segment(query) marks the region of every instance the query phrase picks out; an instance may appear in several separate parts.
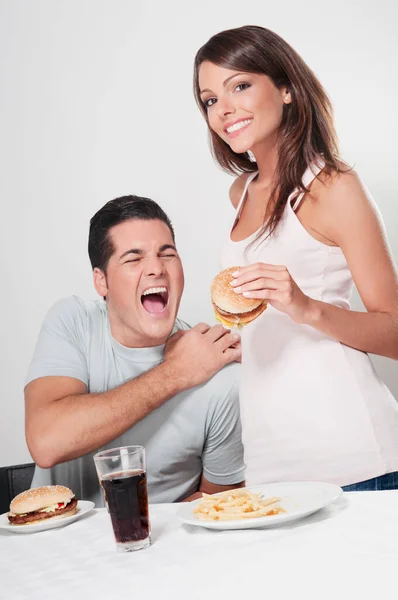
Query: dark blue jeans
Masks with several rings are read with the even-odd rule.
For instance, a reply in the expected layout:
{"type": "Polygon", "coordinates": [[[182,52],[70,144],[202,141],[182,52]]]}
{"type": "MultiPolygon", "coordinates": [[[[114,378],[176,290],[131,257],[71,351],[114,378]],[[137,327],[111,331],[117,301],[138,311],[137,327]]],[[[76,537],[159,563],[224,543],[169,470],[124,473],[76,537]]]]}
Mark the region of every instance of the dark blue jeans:
{"type": "Polygon", "coordinates": [[[364,491],[387,490],[391,490],[398,489],[398,472],[392,472],[375,478],[342,487],[344,491],[364,491]]]}

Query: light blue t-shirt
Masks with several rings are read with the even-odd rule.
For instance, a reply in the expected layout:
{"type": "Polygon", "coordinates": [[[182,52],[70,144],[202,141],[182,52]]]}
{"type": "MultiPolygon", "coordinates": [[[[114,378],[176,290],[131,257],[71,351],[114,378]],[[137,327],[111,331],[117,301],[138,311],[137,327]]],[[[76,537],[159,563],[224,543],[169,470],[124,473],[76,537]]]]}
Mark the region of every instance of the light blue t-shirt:
{"type": "MultiPolygon", "coordinates": [[[[128,445],[143,445],[146,450],[149,501],[153,503],[178,501],[197,491],[202,473],[211,484],[232,485],[244,480],[243,452],[239,411],[237,378],[239,367],[236,363],[224,368],[204,384],[178,394],[141,420],[119,437],[98,450],[128,445]]],[[[91,393],[99,393],[116,387],[155,367],[163,360],[164,345],[148,348],[127,348],[118,343],[111,335],[106,305],[102,299],[87,301],[72,295],[56,303],[45,317],[25,383],[44,376],[65,376],[80,379],[91,393]]],[[[93,459],[94,452],[48,469],[36,467],[32,487],[55,484],[62,484],[71,488],[79,499],[92,500],[98,506],[104,506],[93,459]]],[[[177,320],[173,331],[190,328],[182,321],[177,320]]]]}

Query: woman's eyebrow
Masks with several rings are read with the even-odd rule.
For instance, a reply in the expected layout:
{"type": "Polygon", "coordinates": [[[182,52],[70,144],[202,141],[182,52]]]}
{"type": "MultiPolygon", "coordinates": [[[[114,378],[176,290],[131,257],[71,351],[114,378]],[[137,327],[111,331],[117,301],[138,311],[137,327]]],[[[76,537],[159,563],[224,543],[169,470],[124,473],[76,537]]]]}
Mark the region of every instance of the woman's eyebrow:
{"type": "MultiPolygon", "coordinates": [[[[230,76],[223,81],[223,87],[225,87],[232,79],[236,77],[241,76],[245,73],[242,72],[240,72],[230,76]]],[[[204,94],[202,93],[207,92],[213,93],[212,92],[210,89],[206,88],[202,90],[201,89],[200,94],[204,94]]]]}

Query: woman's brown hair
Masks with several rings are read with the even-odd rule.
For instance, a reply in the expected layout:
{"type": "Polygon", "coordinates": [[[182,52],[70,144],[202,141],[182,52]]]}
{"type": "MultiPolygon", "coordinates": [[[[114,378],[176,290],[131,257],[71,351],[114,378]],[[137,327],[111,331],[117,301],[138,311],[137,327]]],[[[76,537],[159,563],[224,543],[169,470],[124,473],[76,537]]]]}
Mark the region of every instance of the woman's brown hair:
{"type": "Polygon", "coordinates": [[[340,171],[337,139],[334,127],[332,106],[327,94],[314,74],[294,49],[278,35],[267,29],[257,26],[246,26],[224,31],[213,36],[196,54],[194,65],[194,92],[196,101],[204,116],[209,128],[212,154],[220,166],[229,173],[238,174],[257,170],[257,164],[250,160],[248,153],[236,154],[209,126],[206,108],[200,98],[199,77],[200,66],[205,60],[225,68],[268,76],[279,90],[284,86],[290,91],[291,103],[284,105],[279,137],[278,164],[274,177],[267,214],[257,239],[266,231],[271,235],[280,221],[289,195],[295,190],[307,191],[302,182],[302,177],[307,167],[321,157],[325,165],[323,172],[327,175],[340,171]]]}

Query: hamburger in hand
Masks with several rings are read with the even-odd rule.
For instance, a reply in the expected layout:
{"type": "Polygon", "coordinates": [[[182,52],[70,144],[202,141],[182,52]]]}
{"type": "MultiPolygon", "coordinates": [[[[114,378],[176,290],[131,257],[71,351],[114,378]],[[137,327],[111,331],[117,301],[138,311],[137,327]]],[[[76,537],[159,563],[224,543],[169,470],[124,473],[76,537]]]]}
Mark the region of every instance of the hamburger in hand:
{"type": "Polygon", "coordinates": [[[227,327],[242,327],[256,318],[267,308],[267,302],[261,299],[247,298],[240,294],[236,293],[230,283],[234,279],[232,275],[239,267],[231,267],[220,272],[213,280],[211,287],[211,298],[216,318],[220,323],[227,327]]]}
{"type": "Polygon", "coordinates": [[[58,519],[74,515],[77,511],[77,500],[70,489],[61,485],[54,485],[30,489],[21,493],[14,498],[10,505],[10,511],[7,516],[9,521],[12,525],[27,525],[50,519],[58,519]]]}

